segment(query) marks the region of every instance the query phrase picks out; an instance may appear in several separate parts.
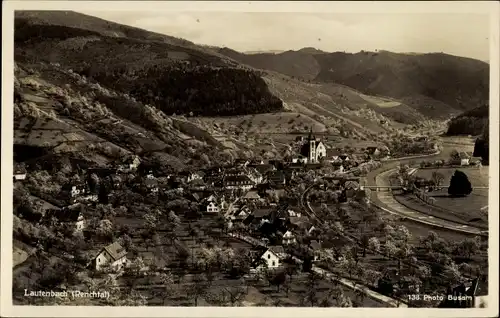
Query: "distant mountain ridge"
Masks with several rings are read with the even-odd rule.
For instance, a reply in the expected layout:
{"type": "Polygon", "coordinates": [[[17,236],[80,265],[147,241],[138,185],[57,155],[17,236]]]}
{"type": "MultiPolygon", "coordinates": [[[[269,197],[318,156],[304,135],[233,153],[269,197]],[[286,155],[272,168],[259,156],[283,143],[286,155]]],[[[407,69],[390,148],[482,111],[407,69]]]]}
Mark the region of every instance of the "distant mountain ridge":
{"type": "Polygon", "coordinates": [[[387,51],[350,53],[338,52],[328,53],[309,48],[296,51],[288,51],[278,54],[256,54],[248,55],[224,48],[219,52],[247,65],[262,69],[268,69],[305,80],[324,83],[332,82],[348,86],[367,94],[386,96],[399,99],[427,117],[439,119],[447,119],[487,102],[489,98],[489,64],[478,60],[441,53],[415,54],[392,53],[387,51]]]}

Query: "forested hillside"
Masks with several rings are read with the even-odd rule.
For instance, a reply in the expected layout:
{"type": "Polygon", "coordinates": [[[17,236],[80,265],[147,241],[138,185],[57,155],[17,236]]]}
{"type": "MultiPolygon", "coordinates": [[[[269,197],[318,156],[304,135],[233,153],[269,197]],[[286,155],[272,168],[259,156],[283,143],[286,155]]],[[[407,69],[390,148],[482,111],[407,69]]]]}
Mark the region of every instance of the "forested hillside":
{"type": "Polygon", "coordinates": [[[50,24],[51,19],[44,16],[43,12],[36,15],[44,18],[34,19],[22,16],[16,19],[15,39],[16,43],[15,57],[17,61],[26,65],[35,66],[41,63],[55,63],[78,74],[86,76],[87,80],[128,95],[145,104],[153,104],[167,114],[185,114],[214,116],[241,115],[277,111],[282,109],[282,102],[270,93],[266,85],[257,72],[241,67],[234,61],[187,46],[180,46],[160,41],[125,37],[107,36],[88,27],[82,29],[56,22],[50,24]]]}
{"type": "Polygon", "coordinates": [[[488,127],[489,111],[489,105],[484,105],[466,112],[454,118],[450,121],[447,133],[449,135],[480,135],[488,127]]]}

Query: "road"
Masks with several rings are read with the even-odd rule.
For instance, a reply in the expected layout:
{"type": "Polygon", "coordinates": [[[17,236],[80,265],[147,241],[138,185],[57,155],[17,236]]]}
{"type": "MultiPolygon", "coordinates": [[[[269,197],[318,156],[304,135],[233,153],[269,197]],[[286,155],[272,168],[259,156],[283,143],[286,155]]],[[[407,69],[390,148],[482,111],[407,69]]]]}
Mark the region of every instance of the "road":
{"type": "MultiPolygon", "coordinates": [[[[383,192],[372,191],[372,195],[376,195],[383,205],[378,207],[386,212],[404,217],[418,222],[437,227],[469,234],[479,235],[483,232],[481,229],[466,225],[464,225],[434,217],[408,208],[397,201],[393,196],[391,191],[383,192]]],[[[390,186],[389,175],[395,172],[395,168],[387,171],[383,172],[376,176],[375,180],[376,186],[390,186]]]]}

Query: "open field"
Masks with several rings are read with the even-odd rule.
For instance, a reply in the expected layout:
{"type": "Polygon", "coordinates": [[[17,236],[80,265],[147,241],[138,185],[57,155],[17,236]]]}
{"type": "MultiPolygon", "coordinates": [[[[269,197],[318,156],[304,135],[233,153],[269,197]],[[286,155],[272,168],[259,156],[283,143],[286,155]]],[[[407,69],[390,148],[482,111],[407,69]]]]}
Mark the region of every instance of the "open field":
{"type": "Polygon", "coordinates": [[[364,94],[360,94],[361,97],[367,101],[375,104],[380,107],[384,108],[388,108],[397,106],[401,105],[401,103],[390,99],[373,96],[369,96],[364,94]]]}
{"type": "Polygon", "coordinates": [[[457,170],[463,171],[468,177],[472,185],[473,189],[472,193],[465,197],[449,197],[447,193],[447,189],[443,189],[438,191],[430,192],[427,194],[435,199],[434,205],[441,209],[452,213],[466,221],[477,218],[481,218],[482,216],[481,208],[488,205],[488,189],[474,189],[474,187],[483,187],[488,186],[488,167],[483,167],[479,168],[454,169],[452,168],[430,169],[419,169],[416,175],[430,180],[433,172],[438,172],[444,175],[445,178],[443,183],[448,185],[452,175],[457,170]]]}

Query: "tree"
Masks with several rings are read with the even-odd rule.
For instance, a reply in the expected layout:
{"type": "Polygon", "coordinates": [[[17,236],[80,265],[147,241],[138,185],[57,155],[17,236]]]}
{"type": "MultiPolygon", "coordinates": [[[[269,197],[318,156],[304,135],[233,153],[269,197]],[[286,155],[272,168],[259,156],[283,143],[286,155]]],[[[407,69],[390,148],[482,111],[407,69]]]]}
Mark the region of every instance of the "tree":
{"type": "Polygon", "coordinates": [[[163,305],[164,305],[167,298],[174,294],[173,286],[174,284],[174,279],[173,275],[169,272],[163,272],[165,273],[161,273],[159,278],[160,284],[164,285],[163,286],[160,295],[161,299],[162,297],[163,305]]]}
{"type": "Polygon", "coordinates": [[[469,195],[472,191],[472,186],[467,176],[464,172],[457,170],[456,170],[451,178],[450,183],[450,185],[448,189],[448,194],[452,196],[465,196],[469,195]]]}
{"type": "Polygon", "coordinates": [[[436,171],[435,170],[432,174],[432,180],[437,187],[439,187],[441,185],[445,178],[444,175],[436,171]]]}
{"type": "Polygon", "coordinates": [[[271,284],[277,287],[277,292],[281,291],[280,290],[280,286],[284,284],[286,281],[287,277],[285,272],[280,270],[281,271],[275,271],[275,272],[271,274],[271,276],[269,280],[270,284],[271,284]]]}
{"type": "Polygon", "coordinates": [[[194,305],[197,306],[199,298],[205,296],[207,291],[210,286],[205,274],[195,274],[192,281],[188,286],[186,291],[188,296],[194,300],[194,305]]]}
{"type": "Polygon", "coordinates": [[[459,255],[468,259],[470,259],[472,254],[480,250],[481,243],[479,238],[475,237],[477,238],[466,238],[459,242],[458,243],[455,249],[455,254],[459,255]]]}
{"type": "Polygon", "coordinates": [[[113,232],[113,225],[111,221],[106,219],[100,221],[97,230],[97,234],[102,237],[109,239],[112,238],[113,232]]]}
{"type": "Polygon", "coordinates": [[[368,248],[376,252],[380,252],[380,242],[378,238],[376,237],[371,237],[368,241],[368,248]]]}
{"type": "Polygon", "coordinates": [[[443,269],[443,274],[446,278],[446,280],[450,285],[454,285],[462,282],[462,276],[459,267],[453,262],[451,262],[451,264],[445,266],[444,271],[443,269]]]}
{"type": "Polygon", "coordinates": [[[460,160],[460,156],[457,150],[455,150],[455,149],[451,151],[450,156],[450,160],[455,161],[460,160]]]}
{"type": "Polygon", "coordinates": [[[314,272],[310,272],[307,277],[306,282],[306,292],[305,290],[304,298],[305,302],[306,302],[310,303],[311,307],[313,307],[317,304],[318,300],[317,293],[317,289],[322,277],[321,275],[314,272]]]}

